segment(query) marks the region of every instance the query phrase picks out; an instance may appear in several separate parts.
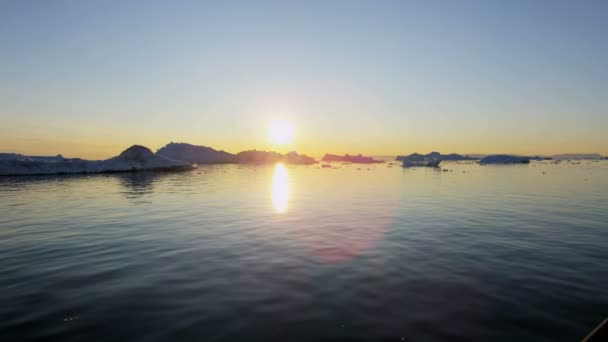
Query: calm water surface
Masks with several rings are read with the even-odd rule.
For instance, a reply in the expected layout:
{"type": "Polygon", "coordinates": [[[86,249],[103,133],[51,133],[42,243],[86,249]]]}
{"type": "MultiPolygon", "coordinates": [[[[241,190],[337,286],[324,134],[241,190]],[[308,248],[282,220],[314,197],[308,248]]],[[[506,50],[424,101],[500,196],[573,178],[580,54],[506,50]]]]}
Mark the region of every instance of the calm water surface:
{"type": "Polygon", "coordinates": [[[350,340],[427,341],[578,341],[608,314],[608,162],[544,163],[516,166],[481,166],[474,164],[445,163],[450,172],[372,165],[336,165],[337,169],[321,169],[316,166],[208,166],[191,172],[175,173],[0,178],[0,340],[125,341],[350,340]]]}

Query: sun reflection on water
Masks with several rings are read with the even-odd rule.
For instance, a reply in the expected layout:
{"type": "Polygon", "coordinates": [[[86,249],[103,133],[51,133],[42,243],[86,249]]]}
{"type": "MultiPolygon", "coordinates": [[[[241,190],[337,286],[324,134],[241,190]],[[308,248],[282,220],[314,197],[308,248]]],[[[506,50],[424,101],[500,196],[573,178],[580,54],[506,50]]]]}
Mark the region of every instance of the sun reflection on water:
{"type": "Polygon", "coordinates": [[[285,166],[281,163],[277,163],[275,167],[272,184],[272,201],[275,211],[279,213],[283,213],[287,211],[289,194],[289,180],[287,170],[285,166]]]}

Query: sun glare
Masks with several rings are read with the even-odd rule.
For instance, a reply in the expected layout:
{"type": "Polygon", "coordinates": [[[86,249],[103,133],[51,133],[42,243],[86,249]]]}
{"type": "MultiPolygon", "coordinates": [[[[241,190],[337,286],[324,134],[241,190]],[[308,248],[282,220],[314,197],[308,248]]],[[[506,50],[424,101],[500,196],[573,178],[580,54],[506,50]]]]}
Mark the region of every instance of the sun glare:
{"type": "Polygon", "coordinates": [[[278,213],[282,213],[287,211],[288,202],[289,196],[289,180],[286,167],[282,163],[278,163],[275,167],[272,184],[272,202],[276,212],[278,213]]]}
{"type": "Polygon", "coordinates": [[[292,125],[288,122],[284,120],[273,120],[270,124],[268,128],[268,134],[270,139],[273,144],[280,145],[290,144],[293,140],[294,132],[292,125]]]}

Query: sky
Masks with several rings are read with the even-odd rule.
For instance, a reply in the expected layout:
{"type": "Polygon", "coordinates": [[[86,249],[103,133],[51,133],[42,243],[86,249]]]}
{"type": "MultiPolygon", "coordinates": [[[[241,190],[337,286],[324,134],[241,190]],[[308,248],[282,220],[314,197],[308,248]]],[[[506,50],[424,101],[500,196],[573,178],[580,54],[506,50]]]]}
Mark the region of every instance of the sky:
{"type": "Polygon", "coordinates": [[[490,1],[211,1],[6,1],[0,1],[0,152],[92,158],[108,158],[137,143],[155,150],[172,141],[204,145],[232,152],[256,148],[284,152],[292,150],[316,156],[327,152],[390,155],[427,152],[544,154],[565,153],[608,153],[608,1],[490,1]],[[267,126],[276,118],[291,123],[295,138],[290,144],[277,146],[267,136],[267,126]]]}

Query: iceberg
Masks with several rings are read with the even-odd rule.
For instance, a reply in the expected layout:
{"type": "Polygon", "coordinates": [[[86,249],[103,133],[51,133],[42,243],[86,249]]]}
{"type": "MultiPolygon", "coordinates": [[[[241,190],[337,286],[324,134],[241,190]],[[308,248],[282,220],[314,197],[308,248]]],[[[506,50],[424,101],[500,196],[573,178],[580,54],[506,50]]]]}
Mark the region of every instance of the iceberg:
{"type": "Polygon", "coordinates": [[[441,162],[441,160],[439,159],[427,159],[416,161],[417,160],[412,160],[405,158],[402,162],[402,166],[405,167],[432,167],[437,168],[441,162]]]}
{"type": "Polygon", "coordinates": [[[155,154],[149,149],[143,146],[137,145],[133,145],[133,146],[124,151],[118,156],[101,162],[102,172],[110,172],[133,171],[167,169],[176,169],[191,168],[192,164],[186,161],[174,160],[161,155],[155,154]]]}
{"type": "Polygon", "coordinates": [[[357,163],[384,163],[384,161],[374,159],[371,157],[367,157],[360,154],[356,155],[352,155],[346,154],[342,156],[330,154],[325,154],[321,161],[328,162],[334,162],[357,163]]]}
{"type": "Polygon", "coordinates": [[[306,155],[300,154],[299,154],[295,151],[291,151],[285,155],[285,161],[288,165],[289,164],[310,165],[316,163],[315,159],[306,155]]]}
{"type": "Polygon", "coordinates": [[[176,143],[172,142],[157,151],[157,154],[175,160],[186,161],[193,164],[225,164],[230,163],[253,164],[268,164],[280,162],[287,164],[312,164],[316,163],[315,159],[302,154],[298,154],[295,150],[284,155],[276,152],[252,150],[243,151],[235,155],[221,150],[219,151],[210,147],[193,145],[185,143],[176,143]]]}
{"type": "Polygon", "coordinates": [[[411,154],[407,156],[398,156],[394,159],[397,161],[403,161],[407,159],[412,162],[427,161],[433,160],[448,161],[458,161],[475,160],[480,159],[474,157],[452,153],[453,154],[442,154],[438,152],[431,152],[431,153],[424,155],[416,153],[411,154]]]}
{"type": "Polygon", "coordinates": [[[6,153],[0,154],[0,175],[40,175],[63,174],[92,173],[127,172],[161,170],[176,170],[191,169],[193,165],[184,161],[173,160],[163,156],[155,154],[149,149],[143,146],[138,145],[134,145],[115,157],[104,160],[86,160],[78,158],[65,158],[60,155],[53,157],[49,157],[25,156],[20,154],[6,153]]]}
{"type": "Polygon", "coordinates": [[[478,162],[483,165],[486,164],[530,164],[530,158],[528,157],[517,156],[507,155],[491,155],[483,158],[478,162]]]}
{"type": "Polygon", "coordinates": [[[295,150],[290,152],[285,155],[271,151],[248,150],[240,152],[236,155],[236,162],[243,164],[272,164],[282,162],[286,164],[300,164],[307,165],[317,163],[314,158],[302,154],[298,154],[295,150]]]}
{"type": "Polygon", "coordinates": [[[416,153],[406,156],[398,156],[394,159],[397,161],[401,161],[403,167],[438,167],[442,161],[460,161],[475,160],[478,158],[451,153],[453,154],[442,154],[438,152],[432,152],[425,155],[416,153]]]}
{"type": "Polygon", "coordinates": [[[398,156],[394,159],[397,161],[401,161],[403,167],[438,167],[442,160],[461,160],[466,157],[454,154],[446,155],[442,155],[438,152],[431,152],[430,154],[424,155],[416,153],[406,156],[398,156]]]}
{"type": "Polygon", "coordinates": [[[552,156],[553,159],[558,160],[596,160],[605,159],[602,155],[595,153],[589,153],[587,154],[557,154],[552,156]]]}
{"type": "Polygon", "coordinates": [[[185,161],[194,164],[212,164],[235,163],[237,159],[235,155],[221,150],[219,151],[210,147],[193,145],[185,143],[177,143],[171,142],[157,151],[158,155],[164,156],[170,159],[185,161]]]}

